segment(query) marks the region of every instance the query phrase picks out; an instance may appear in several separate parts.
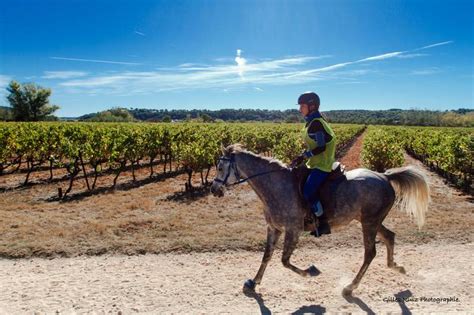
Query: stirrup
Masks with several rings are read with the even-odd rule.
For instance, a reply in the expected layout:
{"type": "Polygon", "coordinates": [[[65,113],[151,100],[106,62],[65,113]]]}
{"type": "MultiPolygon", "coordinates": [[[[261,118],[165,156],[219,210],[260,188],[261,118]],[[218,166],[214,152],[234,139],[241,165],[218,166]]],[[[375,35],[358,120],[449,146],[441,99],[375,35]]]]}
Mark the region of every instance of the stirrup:
{"type": "Polygon", "coordinates": [[[316,237],[319,237],[326,234],[331,234],[331,230],[327,220],[323,220],[322,222],[320,220],[318,223],[318,227],[313,231],[310,234],[316,237]],[[322,223],[323,221],[323,224],[320,223],[322,223]]]}

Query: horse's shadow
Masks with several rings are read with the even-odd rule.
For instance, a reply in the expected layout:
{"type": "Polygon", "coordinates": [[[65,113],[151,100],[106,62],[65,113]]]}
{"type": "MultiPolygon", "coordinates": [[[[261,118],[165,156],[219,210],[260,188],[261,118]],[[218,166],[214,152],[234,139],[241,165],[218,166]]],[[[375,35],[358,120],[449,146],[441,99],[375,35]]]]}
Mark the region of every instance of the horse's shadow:
{"type": "MultiPolygon", "coordinates": [[[[401,314],[406,315],[411,315],[412,313],[408,308],[404,302],[404,300],[408,298],[413,296],[412,292],[410,290],[406,290],[395,294],[394,295],[401,309],[401,314]]],[[[366,303],[359,298],[358,297],[350,296],[343,296],[346,301],[352,304],[356,304],[360,307],[362,311],[366,312],[368,314],[376,314],[366,303]]]]}
{"type": "Polygon", "coordinates": [[[303,306],[299,308],[299,309],[292,313],[291,312],[292,315],[309,314],[313,314],[318,315],[327,313],[326,312],[326,308],[320,305],[312,305],[308,306],[303,306]]]}
{"type": "Polygon", "coordinates": [[[343,294],[344,299],[349,303],[358,305],[361,309],[363,311],[367,313],[367,314],[374,315],[376,314],[366,303],[359,298],[358,297],[350,296],[344,296],[343,294]]]}
{"type": "MultiPolygon", "coordinates": [[[[296,315],[303,314],[315,314],[317,315],[326,313],[326,308],[320,305],[312,305],[308,306],[304,305],[306,306],[302,306],[297,310],[291,313],[292,314],[296,315]]],[[[266,306],[263,299],[261,294],[257,293],[254,291],[244,291],[244,293],[247,297],[255,299],[258,304],[260,309],[260,313],[263,315],[267,315],[272,314],[271,310],[266,306]]]]}
{"type": "MultiPolygon", "coordinates": [[[[261,294],[254,291],[245,291],[244,289],[244,293],[247,297],[255,299],[259,306],[261,315],[265,315],[272,314],[272,311],[266,306],[261,294]]],[[[291,313],[295,315],[300,314],[326,314],[326,308],[320,305],[304,305],[295,311],[291,313]]],[[[358,297],[350,296],[344,296],[345,300],[350,303],[359,306],[362,311],[368,314],[376,314],[367,304],[358,297]]],[[[395,294],[394,296],[399,299],[407,298],[412,296],[411,292],[408,290],[395,294]]],[[[402,314],[407,315],[411,315],[411,312],[403,302],[398,302],[401,308],[402,314]]]]}
{"type": "Polygon", "coordinates": [[[397,299],[397,301],[401,309],[403,315],[411,315],[412,313],[408,308],[404,302],[404,300],[413,296],[412,292],[409,290],[404,290],[406,291],[402,291],[394,295],[397,299]]]}
{"type": "Polygon", "coordinates": [[[256,300],[260,308],[260,311],[262,315],[267,315],[272,314],[271,310],[266,306],[262,297],[262,295],[253,291],[244,290],[244,293],[247,297],[252,298],[256,300]]]}

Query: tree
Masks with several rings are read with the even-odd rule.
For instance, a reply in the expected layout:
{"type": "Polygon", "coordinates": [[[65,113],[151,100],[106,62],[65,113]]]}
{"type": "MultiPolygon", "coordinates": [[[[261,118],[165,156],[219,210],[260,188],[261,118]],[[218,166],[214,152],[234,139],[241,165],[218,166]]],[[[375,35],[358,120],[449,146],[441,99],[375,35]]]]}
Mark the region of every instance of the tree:
{"type": "Polygon", "coordinates": [[[0,121],[7,121],[12,119],[12,116],[11,109],[7,107],[4,107],[0,106],[0,121]]]}
{"type": "Polygon", "coordinates": [[[7,89],[10,94],[6,97],[12,107],[13,117],[15,121],[30,121],[49,120],[51,119],[50,115],[59,108],[58,106],[49,104],[49,98],[51,94],[51,89],[46,89],[32,83],[25,84],[21,84],[15,81],[11,81],[7,89]]]}
{"type": "Polygon", "coordinates": [[[109,110],[104,111],[96,113],[91,117],[85,119],[86,121],[99,122],[132,122],[136,120],[134,118],[127,109],[123,108],[116,107],[109,110]]]}
{"type": "Polygon", "coordinates": [[[213,122],[214,120],[210,115],[206,114],[202,114],[201,117],[202,121],[206,123],[213,122]]]}

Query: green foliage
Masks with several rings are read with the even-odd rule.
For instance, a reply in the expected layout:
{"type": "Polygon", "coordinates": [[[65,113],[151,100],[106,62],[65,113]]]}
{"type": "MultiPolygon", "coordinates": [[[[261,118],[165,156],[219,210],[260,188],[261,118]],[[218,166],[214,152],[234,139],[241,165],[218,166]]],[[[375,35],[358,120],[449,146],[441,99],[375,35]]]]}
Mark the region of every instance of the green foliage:
{"type": "MultiPolygon", "coordinates": [[[[37,165],[47,161],[57,166],[67,166],[79,158],[92,167],[103,166],[117,169],[131,163],[137,165],[139,160],[145,159],[152,160],[159,156],[164,156],[173,160],[174,164],[191,172],[198,172],[210,168],[221,154],[220,147],[239,142],[254,152],[273,156],[285,162],[289,162],[304,150],[301,133],[303,124],[250,123],[234,124],[212,123],[207,124],[191,122],[170,124],[126,123],[66,123],[46,122],[36,123],[26,122],[17,123],[0,123],[0,174],[10,172],[21,158],[37,165]]],[[[461,178],[464,185],[469,186],[472,181],[474,154],[474,128],[404,127],[370,126],[367,131],[362,152],[362,160],[367,167],[380,172],[403,164],[403,150],[405,149],[430,166],[461,178]]],[[[336,136],[337,152],[366,127],[362,125],[331,124],[336,136]]]]}
{"type": "Polygon", "coordinates": [[[302,116],[298,113],[293,113],[289,115],[288,115],[285,120],[286,123],[298,123],[303,121],[303,120],[302,116]]]}
{"type": "Polygon", "coordinates": [[[7,99],[12,107],[13,117],[15,121],[38,121],[47,119],[51,121],[51,114],[59,108],[58,106],[49,104],[49,98],[51,94],[51,89],[46,89],[31,83],[27,84],[21,84],[15,81],[11,81],[7,89],[8,92],[7,99]]]}
{"type": "Polygon", "coordinates": [[[87,120],[85,121],[98,122],[132,122],[136,120],[134,118],[127,109],[121,108],[113,108],[111,109],[106,111],[100,112],[84,120],[87,120]]]}
{"type": "Polygon", "coordinates": [[[371,168],[381,171],[390,167],[398,166],[400,148],[404,149],[457,186],[472,192],[472,177],[474,173],[473,163],[474,159],[474,128],[423,127],[385,127],[370,127],[369,131],[364,142],[364,146],[362,154],[365,164],[371,168]]]}
{"type": "Polygon", "coordinates": [[[11,109],[7,107],[4,107],[0,106],[0,121],[8,121],[13,120],[13,117],[11,109]]]}
{"type": "Polygon", "coordinates": [[[388,169],[402,166],[404,161],[402,141],[400,141],[400,137],[393,133],[387,131],[380,127],[369,127],[364,140],[361,156],[364,166],[372,170],[379,172],[383,172],[388,169]]]}
{"type": "Polygon", "coordinates": [[[458,113],[454,112],[448,112],[441,115],[440,120],[440,125],[443,126],[457,126],[474,127],[474,111],[470,111],[472,112],[466,112],[463,114],[458,113]]]}
{"type": "Polygon", "coordinates": [[[214,120],[210,115],[206,114],[202,114],[200,117],[204,123],[213,122],[214,120]]]}
{"type": "Polygon", "coordinates": [[[278,159],[286,163],[290,163],[292,159],[299,155],[303,151],[304,143],[301,134],[296,132],[288,133],[279,139],[273,149],[273,155],[278,159]]]}
{"type": "MultiPolygon", "coordinates": [[[[0,123],[0,174],[7,169],[11,170],[19,158],[26,159],[37,166],[46,161],[55,166],[66,167],[70,173],[78,172],[77,161],[92,168],[96,173],[106,167],[120,172],[128,164],[138,165],[140,160],[154,160],[158,155],[173,160],[174,164],[191,173],[206,170],[213,166],[221,154],[220,147],[239,142],[250,150],[267,155],[272,154],[276,157],[288,162],[302,151],[301,124],[247,123],[242,124],[202,123],[191,122],[168,124],[118,123],[94,123],[90,122],[68,123],[44,122],[40,123],[0,123]]],[[[359,125],[337,125],[333,128],[343,142],[352,137],[364,127],[359,125]]]]}
{"type": "Polygon", "coordinates": [[[405,140],[404,145],[407,150],[425,162],[437,168],[449,173],[460,175],[473,174],[474,148],[474,129],[470,128],[423,128],[422,127],[405,129],[399,128],[395,132],[403,133],[405,140]]]}

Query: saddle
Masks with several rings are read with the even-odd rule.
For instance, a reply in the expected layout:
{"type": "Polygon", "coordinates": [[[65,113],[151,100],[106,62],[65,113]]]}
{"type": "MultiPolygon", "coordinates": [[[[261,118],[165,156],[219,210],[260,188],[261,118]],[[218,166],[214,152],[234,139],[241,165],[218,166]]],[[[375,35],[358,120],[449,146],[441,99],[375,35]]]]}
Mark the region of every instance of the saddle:
{"type": "MultiPolygon", "coordinates": [[[[294,179],[298,185],[299,189],[300,200],[302,201],[305,210],[304,227],[304,231],[314,231],[317,226],[317,218],[313,213],[311,209],[311,205],[307,203],[304,197],[303,192],[304,187],[306,180],[310,173],[312,169],[309,169],[303,164],[293,169],[294,179]]],[[[318,193],[324,209],[329,217],[332,215],[328,212],[332,212],[330,208],[325,206],[324,200],[328,199],[324,197],[328,197],[331,192],[334,185],[340,182],[346,178],[345,173],[345,166],[339,162],[334,162],[332,166],[332,170],[331,172],[322,184],[320,189],[318,193]]]]}

